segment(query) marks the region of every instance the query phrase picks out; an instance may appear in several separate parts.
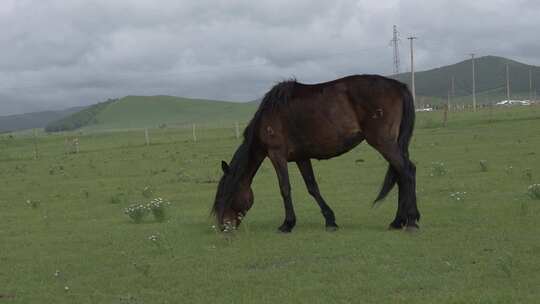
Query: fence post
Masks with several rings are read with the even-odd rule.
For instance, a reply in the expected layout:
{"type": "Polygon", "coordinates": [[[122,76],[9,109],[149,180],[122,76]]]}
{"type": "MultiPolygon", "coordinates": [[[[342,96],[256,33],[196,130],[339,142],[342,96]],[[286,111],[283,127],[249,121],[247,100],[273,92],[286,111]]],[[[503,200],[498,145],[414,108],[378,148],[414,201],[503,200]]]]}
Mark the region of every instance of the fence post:
{"type": "Polygon", "coordinates": [[[38,154],[38,150],[37,139],[36,130],[34,127],[33,132],[33,144],[34,160],[37,160],[39,155],[38,154]]]}
{"type": "Polygon", "coordinates": [[[193,141],[196,142],[197,142],[196,131],[196,126],[194,122],[192,128],[193,141]]]}
{"type": "Polygon", "coordinates": [[[238,122],[235,122],[235,131],[236,139],[239,139],[239,126],[238,122]]]}
{"type": "Polygon", "coordinates": [[[444,111],[443,114],[443,127],[446,127],[447,126],[448,114],[448,108],[449,108],[448,104],[444,106],[443,111],[444,111]]]}
{"type": "Polygon", "coordinates": [[[145,141],[147,146],[150,145],[150,139],[148,131],[148,128],[145,128],[145,141]]]}

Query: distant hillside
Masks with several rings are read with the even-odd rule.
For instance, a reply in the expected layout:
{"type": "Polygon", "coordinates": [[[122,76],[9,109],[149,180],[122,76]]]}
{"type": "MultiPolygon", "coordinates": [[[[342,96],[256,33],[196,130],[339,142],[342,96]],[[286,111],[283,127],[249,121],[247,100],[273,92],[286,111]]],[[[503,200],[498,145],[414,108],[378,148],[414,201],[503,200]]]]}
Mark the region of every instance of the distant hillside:
{"type": "MultiPolygon", "coordinates": [[[[237,121],[244,122],[248,120],[254,112],[259,104],[258,100],[246,103],[241,103],[196,99],[168,96],[128,96],[117,100],[112,100],[92,106],[47,125],[47,131],[71,130],[80,128],[100,130],[107,129],[154,128],[166,125],[172,125],[179,126],[194,123],[215,125],[237,121]]],[[[504,58],[492,56],[476,58],[476,90],[478,103],[487,103],[496,102],[506,98],[505,86],[506,82],[506,63],[510,68],[511,99],[529,99],[529,71],[532,71],[533,87],[540,87],[540,67],[528,65],[504,58]]],[[[416,73],[416,89],[418,104],[434,104],[445,102],[449,90],[452,76],[455,80],[455,96],[451,102],[458,103],[471,103],[472,83],[472,75],[471,60],[466,60],[455,64],[416,73]]],[[[410,83],[410,72],[392,76],[404,82],[410,83]]]]}
{"type": "Polygon", "coordinates": [[[49,123],[45,127],[45,131],[50,132],[69,131],[79,129],[79,128],[97,123],[97,115],[103,111],[109,105],[118,100],[115,99],[109,99],[107,101],[95,104],[91,106],[87,107],[82,110],[60,119],[49,123]]]}
{"type": "MultiPolygon", "coordinates": [[[[511,98],[518,99],[518,98],[529,99],[529,71],[532,71],[533,88],[540,89],[540,67],[525,64],[505,58],[493,56],[483,56],[475,59],[476,73],[476,85],[477,103],[484,103],[494,102],[506,99],[506,64],[509,63],[510,75],[511,98]]],[[[454,77],[456,102],[468,103],[472,102],[472,64],[470,59],[455,64],[419,72],[415,72],[415,80],[416,94],[431,102],[439,102],[446,100],[452,77],[454,77]]],[[[410,73],[403,73],[393,77],[410,85],[410,73]]]]}
{"type": "Polygon", "coordinates": [[[65,117],[84,109],[84,107],[75,107],[67,109],[56,111],[50,111],[36,112],[23,114],[4,116],[0,116],[0,132],[5,132],[29,129],[36,128],[43,128],[49,123],[53,121],[58,120],[65,117]]]}
{"type": "Polygon", "coordinates": [[[228,123],[236,121],[244,122],[248,120],[259,104],[253,103],[241,103],[196,99],[168,96],[129,96],[100,105],[98,109],[94,106],[56,122],[49,124],[47,131],[59,131],[58,126],[64,125],[63,131],[67,125],[72,129],[84,127],[86,129],[109,129],[154,128],[166,125],[185,125],[193,123],[210,124],[228,123]],[[95,115],[87,115],[90,111],[95,115]]]}

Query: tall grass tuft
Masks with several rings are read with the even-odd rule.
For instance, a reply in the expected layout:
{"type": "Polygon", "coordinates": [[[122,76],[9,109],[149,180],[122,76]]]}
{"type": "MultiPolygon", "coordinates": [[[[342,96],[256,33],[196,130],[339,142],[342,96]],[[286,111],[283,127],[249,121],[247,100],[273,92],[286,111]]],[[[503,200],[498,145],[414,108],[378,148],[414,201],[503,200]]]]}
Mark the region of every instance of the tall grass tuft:
{"type": "Polygon", "coordinates": [[[499,268],[507,277],[507,278],[511,278],[512,276],[513,260],[512,255],[508,254],[505,254],[505,255],[498,258],[497,264],[499,268]]]}
{"type": "Polygon", "coordinates": [[[532,169],[528,168],[526,168],[523,173],[524,176],[529,182],[532,181],[532,169]]]}
{"type": "Polygon", "coordinates": [[[536,200],[540,200],[540,184],[533,184],[528,187],[527,192],[528,196],[536,200]]]}
{"type": "Polygon", "coordinates": [[[486,172],[488,171],[488,167],[487,160],[480,160],[479,165],[480,165],[480,169],[482,172],[486,172]]]}
{"type": "Polygon", "coordinates": [[[139,223],[143,221],[146,216],[151,212],[154,218],[157,222],[161,222],[165,221],[166,217],[166,209],[171,203],[160,198],[156,198],[145,204],[139,203],[133,204],[128,207],[124,209],[124,213],[128,215],[135,223],[139,223]]]}
{"type": "Polygon", "coordinates": [[[153,190],[152,186],[147,186],[143,189],[142,194],[145,198],[149,198],[153,196],[154,194],[154,188],[153,190]]]}
{"type": "Polygon", "coordinates": [[[33,209],[35,209],[39,208],[40,204],[40,201],[38,200],[27,200],[26,202],[27,206],[33,209]]]}
{"type": "Polygon", "coordinates": [[[111,196],[109,203],[110,202],[112,204],[119,204],[124,202],[125,200],[125,194],[123,193],[118,193],[111,196]]]}
{"type": "Polygon", "coordinates": [[[149,208],[153,215],[157,222],[163,222],[166,218],[166,207],[170,205],[170,202],[166,201],[159,197],[152,200],[147,206],[149,208]]]}
{"type": "Polygon", "coordinates": [[[145,218],[149,211],[148,207],[142,204],[138,203],[139,204],[133,204],[124,209],[124,213],[128,215],[135,223],[138,223],[142,222],[144,218],[145,218]]]}

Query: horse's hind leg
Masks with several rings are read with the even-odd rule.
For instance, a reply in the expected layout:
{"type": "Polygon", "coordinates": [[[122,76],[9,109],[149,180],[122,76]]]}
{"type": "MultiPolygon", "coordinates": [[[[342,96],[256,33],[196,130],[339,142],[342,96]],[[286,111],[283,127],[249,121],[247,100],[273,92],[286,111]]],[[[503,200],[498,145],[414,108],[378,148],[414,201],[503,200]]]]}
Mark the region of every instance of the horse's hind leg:
{"type": "Polygon", "coordinates": [[[281,153],[269,151],[268,156],[272,163],[276,171],[278,178],[281,193],[283,200],[285,212],[285,219],[282,225],[278,229],[282,232],[291,232],[294,227],[296,223],[296,218],[292,202],[291,195],[291,190],[288,172],[287,164],[287,160],[283,157],[281,153]]]}
{"type": "Polygon", "coordinates": [[[385,158],[390,164],[397,174],[397,183],[399,188],[398,197],[398,206],[396,216],[390,225],[390,228],[397,229],[401,229],[404,225],[410,230],[418,228],[417,222],[420,218],[420,214],[417,208],[416,191],[416,167],[409,159],[406,153],[402,152],[396,142],[380,144],[372,144],[385,158]]]}
{"type": "Polygon", "coordinates": [[[326,229],[332,231],[337,229],[338,227],[335,221],[335,216],[333,211],[327,204],[324,200],[320,193],[318,185],[315,178],[311,162],[308,158],[308,160],[298,161],[297,164],[305,183],[309,193],[317,202],[325,219],[326,223],[326,229]]]}

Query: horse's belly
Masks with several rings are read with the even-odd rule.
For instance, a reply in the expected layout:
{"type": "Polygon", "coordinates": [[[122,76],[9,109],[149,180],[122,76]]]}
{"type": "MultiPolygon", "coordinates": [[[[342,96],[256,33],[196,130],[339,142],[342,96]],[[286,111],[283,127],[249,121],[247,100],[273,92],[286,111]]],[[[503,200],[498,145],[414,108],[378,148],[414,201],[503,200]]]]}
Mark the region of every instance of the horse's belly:
{"type": "Polygon", "coordinates": [[[290,118],[289,121],[295,121],[291,126],[291,130],[288,135],[289,160],[310,158],[319,159],[326,159],[338,156],[349,151],[361,142],[364,138],[363,134],[354,110],[350,107],[349,103],[343,102],[326,102],[322,100],[323,103],[310,111],[305,111],[300,114],[290,118]]]}
{"type": "Polygon", "coordinates": [[[364,140],[364,135],[359,131],[343,136],[338,136],[327,138],[319,138],[319,140],[314,140],[305,142],[301,145],[293,145],[292,149],[289,149],[288,161],[293,161],[310,158],[313,159],[329,159],[343,154],[351,150],[364,140]]]}

